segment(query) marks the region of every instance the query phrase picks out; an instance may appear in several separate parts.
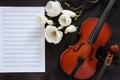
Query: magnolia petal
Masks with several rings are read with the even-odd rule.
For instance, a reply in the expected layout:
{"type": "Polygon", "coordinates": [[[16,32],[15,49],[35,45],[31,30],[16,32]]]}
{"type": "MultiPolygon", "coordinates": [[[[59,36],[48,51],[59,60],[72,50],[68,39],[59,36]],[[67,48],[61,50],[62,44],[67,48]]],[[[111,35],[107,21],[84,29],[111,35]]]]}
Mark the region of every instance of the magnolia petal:
{"type": "Polygon", "coordinates": [[[60,3],[61,2],[55,1],[49,1],[46,6],[45,9],[47,13],[47,15],[51,17],[55,17],[59,15],[61,13],[62,7],[60,3]]]}
{"type": "Polygon", "coordinates": [[[65,34],[75,32],[77,29],[78,28],[73,25],[71,25],[69,26],[65,29],[65,34]]]}
{"type": "Polygon", "coordinates": [[[63,34],[60,30],[59,32],[58,29],[54,26],[50,26],[50,25],[46,27],[45,32],[45,37],[47,41],[47,42],[57,44],[60,42],[63,36],[63,34]]]}
{"type": "Polygon", "coordinates": [[[59,31],[58,31],[57,35],[58,35],[55,42],[54,43],[54,44],[58,44],[61,40],[63,36],[63,32],[59,31]]]}
{"type": "Polygon", "coordinates": [[[48,20],[47,23],[47,24],[52,25],[54,24],[52,20],[48,20]]]}
{"type": "Polygon", "coordinates": [[[75,12],[68,10],[62,10],[62,13],[70,16],[71,17],[75,17],[77,14],[75,12]]]}
{"type": "Polygon", "coordinates": [[[49,17],[56,17],[57,16],[62,12],[59,10],[55,11],[51,11],[46,13],[49,17]]]}
{"type": "Polygon", "coordinates": [[[72,20],[70,17],[71,16],[65,15],[67,14],[62,14],[59,18],[58,20],[60,24],[60,25],[65,26],[67,26],[71,24],[72,20]]]}
{"type": "Polygon", "coordinates": [[[41,25],[46,24],[46,23],[48,19],[44,16],[41,15],[36,17],[36,22],[41,25]]]}

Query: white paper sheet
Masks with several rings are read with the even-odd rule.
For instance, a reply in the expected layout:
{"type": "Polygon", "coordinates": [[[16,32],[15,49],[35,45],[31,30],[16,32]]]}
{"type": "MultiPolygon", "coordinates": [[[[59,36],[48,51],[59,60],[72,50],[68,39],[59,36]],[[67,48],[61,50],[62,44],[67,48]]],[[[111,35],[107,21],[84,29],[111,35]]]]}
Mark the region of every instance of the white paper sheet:
{"type": "Polygon", "coordinates": [[[0,7],[0,71],[1,73],[8,72],[45,72],[45,45],[44,30],[44,26],[37,25],[36,20],[35,20],[37,15],[44,15],[44,8],[42,7],[0,7]]]}

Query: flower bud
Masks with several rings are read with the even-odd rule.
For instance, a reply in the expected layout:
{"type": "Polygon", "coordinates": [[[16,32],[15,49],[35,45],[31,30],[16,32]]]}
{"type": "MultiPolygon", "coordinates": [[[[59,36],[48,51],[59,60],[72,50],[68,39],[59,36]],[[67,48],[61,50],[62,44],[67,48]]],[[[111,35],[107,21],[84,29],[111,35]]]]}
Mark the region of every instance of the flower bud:
{"type": "Polygon", "coordinates": [[[65,34],[75,32],[77,29],[78,28],[73,25],[71,25],[69,26],[65,29],[65,34]]]}
{"type": "Polygon", "coordinates": [[[67,15],[73,18],[77,15],[75,12],[68,10],[62,10],[62,13],[67,15]]]}
{"type": "Polygon", "coordinates": [[[47,20],[47,24],[52,25],[54,24],[52,20],[47,20]]]}

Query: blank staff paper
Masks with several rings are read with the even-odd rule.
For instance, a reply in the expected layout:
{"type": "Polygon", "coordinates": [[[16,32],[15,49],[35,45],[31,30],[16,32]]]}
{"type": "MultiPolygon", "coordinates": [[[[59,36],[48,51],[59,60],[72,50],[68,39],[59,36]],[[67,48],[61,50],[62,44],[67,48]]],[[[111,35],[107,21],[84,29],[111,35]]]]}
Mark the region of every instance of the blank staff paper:
{"type": "Polygon", "coordinates": [[[19,72],[45,72],[45,43],[44,30],[44,26],[41,26],[36,23],[36,16],[40,15],[44,15],[44,7],[0,7],[0,72],[2,73],[19,72]]]}

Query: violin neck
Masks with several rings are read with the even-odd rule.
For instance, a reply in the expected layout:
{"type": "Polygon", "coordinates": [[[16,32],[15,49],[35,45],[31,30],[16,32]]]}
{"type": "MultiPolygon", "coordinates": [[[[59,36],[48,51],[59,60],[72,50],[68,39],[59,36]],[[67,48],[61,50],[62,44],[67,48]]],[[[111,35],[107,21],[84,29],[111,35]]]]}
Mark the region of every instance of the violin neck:
{"type": "Polygon", "coordinates": [[[116,0],[110,0],[107,6],[101,16],[99,20],[95,26],[95,27],[90,35],[89,39],[88,37],[88,42],[93,43],[94,43],[96,39],[99,34],[101,29],[102,29],[103,24],[104,24],[107,17],[115,1],[116,0]]]}

